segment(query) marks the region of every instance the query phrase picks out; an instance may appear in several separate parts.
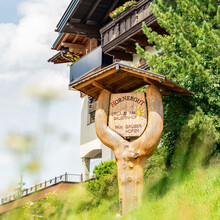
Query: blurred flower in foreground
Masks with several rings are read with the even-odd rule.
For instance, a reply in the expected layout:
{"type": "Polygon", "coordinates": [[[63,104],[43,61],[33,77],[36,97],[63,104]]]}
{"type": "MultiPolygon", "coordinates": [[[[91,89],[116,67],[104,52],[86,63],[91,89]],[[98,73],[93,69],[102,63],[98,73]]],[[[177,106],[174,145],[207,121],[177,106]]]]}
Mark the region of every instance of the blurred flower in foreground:
{"type": "Polygon", "coordinates": [[[9,149],[15,152],[19,152],[30,151],[33,147],[35,143],[34,138],[30,136],[22,136],[18,134],[9,134],[5,139],[5,146],[9,149]]]}
{"type": "Polygon", "coordinates": [[[47,103],[54,100],[58,99],[62,99],[65,98],[65,94],[61,91],[57,89],[53,88],[45,88],[41,86],[32,86],[30,87],[26,87],[24,90],[25,94],[27,94],[29,96],[33,97],[37,99],[41,102],[43,103],[47,103]]]}
{"type": "Polygon", "coordinates": [[[28,165],[27,163],[27,170],[31,172],[36,172],[40,170],[42,166],[42,165],[39,161],[35,160],[31,161],[28,165]]]}

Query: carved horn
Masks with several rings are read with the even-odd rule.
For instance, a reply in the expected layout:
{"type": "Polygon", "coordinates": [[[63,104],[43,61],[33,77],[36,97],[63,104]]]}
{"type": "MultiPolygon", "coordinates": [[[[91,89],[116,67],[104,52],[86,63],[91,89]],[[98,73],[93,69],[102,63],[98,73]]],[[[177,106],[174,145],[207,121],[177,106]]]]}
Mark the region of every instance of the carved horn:
{"type": "Polygon", "coordinates": [[[110,148],[114,151],[114,150],[124,139],[118,134],[108,127],[107,123],[108,121],[109,104],[110,100],[111,93],[107,90],[106,91],[105,89],[100,92],[99,97],[97,103],[96,111],[95,116],[95,124],[97,136],[98,136],[102,143],[110,148]]]}
{"type": "Polygon", "coordinates": [[[148,108],[148,123],[147,127],[142,135],[137,140],[133,141],[132,145],[135,148],[134,151],[139,151],[140,156],[145,156],[150,157],[154,152],[160,141],[162,135],[163,127],[163,105],[161,95],[159,90],[156,86],[152,85],[151,85],[146,88],[146,92],[148,108]]]}

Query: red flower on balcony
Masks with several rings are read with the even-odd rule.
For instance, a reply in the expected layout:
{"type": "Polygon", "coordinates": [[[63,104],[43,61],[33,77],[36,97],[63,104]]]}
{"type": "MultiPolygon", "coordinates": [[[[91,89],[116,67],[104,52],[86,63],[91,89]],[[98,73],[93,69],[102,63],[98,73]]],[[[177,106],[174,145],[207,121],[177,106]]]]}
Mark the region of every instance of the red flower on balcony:
{"type": "Polygon", "coordinates": [[[137,3],[135,0],[133,0],[131,1],[125,2],[123,5],[117,8],[108,15],[112,18],[115,18],[120,14],[128,9],[128,8],[137,3]]]}

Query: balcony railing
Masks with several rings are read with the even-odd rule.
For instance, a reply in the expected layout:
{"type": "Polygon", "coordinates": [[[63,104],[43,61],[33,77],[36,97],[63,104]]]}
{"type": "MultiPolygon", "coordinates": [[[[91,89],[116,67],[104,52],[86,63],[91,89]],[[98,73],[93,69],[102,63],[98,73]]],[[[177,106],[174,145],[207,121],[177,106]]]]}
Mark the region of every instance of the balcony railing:
{"type": "Polygon", "coordinates": [[[15,193],[7,197],[1,199],[1,205],[3,205],[7,203],[11,202],[19,198],[27,196],[35,192],[37,192],[44,189],[55,185],[62,182],[69,183],[78,183],[82,181],[81,175],[72,174],[68,174],[66,173],[64,174],[49,180],[36,185],[24,190],[20,192],[15,193]]]}
{"type": "Polygon", "coordinates": [[[102,47],[98,47],[91,52],[81,58],[70,67],[70,82],[71,82],[79,78],[85,74],[86,73],[91,71],[92,70],[101,66],[106,66],[112,64],[113,60],[113,59],[111,56],[104,54],[101,48],[102,47]]]}
{"type": "Polygon", "coordinates": [[[146,22],[147,26],[155,25],[156,19],[152,12],[150,8],[150,4],[153,0],[141,0],[136,4],[132,6],[127,10],[114,19],[100,30],[101,36],[101,41],[102,39],[101,45],[104,53],[106,53],[117,56],[120,48],[122,53],[127,52],[133,53],[136,52],[134,42],[140,42],[144,45],[145,43],[147,46],[146,38],[145,36],[145,40],[140,39],[140,35],[135,37],[142,30],[142,22],[146,22]],[[130,44],[133,40],[133,45],[130,44]],[[135,38],[132,39],[133,35],[135,38]]]}

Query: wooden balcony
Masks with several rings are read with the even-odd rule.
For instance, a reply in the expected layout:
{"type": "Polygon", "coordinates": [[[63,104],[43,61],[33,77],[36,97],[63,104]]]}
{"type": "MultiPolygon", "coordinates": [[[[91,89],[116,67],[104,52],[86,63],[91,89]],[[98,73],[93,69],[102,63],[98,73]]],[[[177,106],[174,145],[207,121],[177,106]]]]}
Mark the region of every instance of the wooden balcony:
{"type": "Polygon", "coordinates": [[[100,30],[101,36],[101,44],[103,52],[113,56],[117,59],[132,61],[133,57],[132,56],[133,53],[136,53],[136,49],[135,43],[138,42],[142,46],[149,46],[149,44],[146,37],[142,31],[142,22],[144,22],[150,27],[154,30],[158,32],[164,32],[159,26],[157,22],[156,18],[153,14],[150,8],[150,4],[153,0],[141,0],[136,4],[132,6],[126,11],[121,14],[116,18],[105,26],[100,30]]]}
{"type": "Polygon", "coordinates": [[[80,57],[80,58],[86,55],[98,47],[98,41],[94,39],[89,39],[84,36],[71,34],[63,33],[58,36],[52,47],[52,49],[59,51],[61,51],[47,61],[49,62],[53,62],[55,64],[64,63],[68,63],[72,61],[66,55],[67,51],[68,52],[74,56],[80,57]]]}

